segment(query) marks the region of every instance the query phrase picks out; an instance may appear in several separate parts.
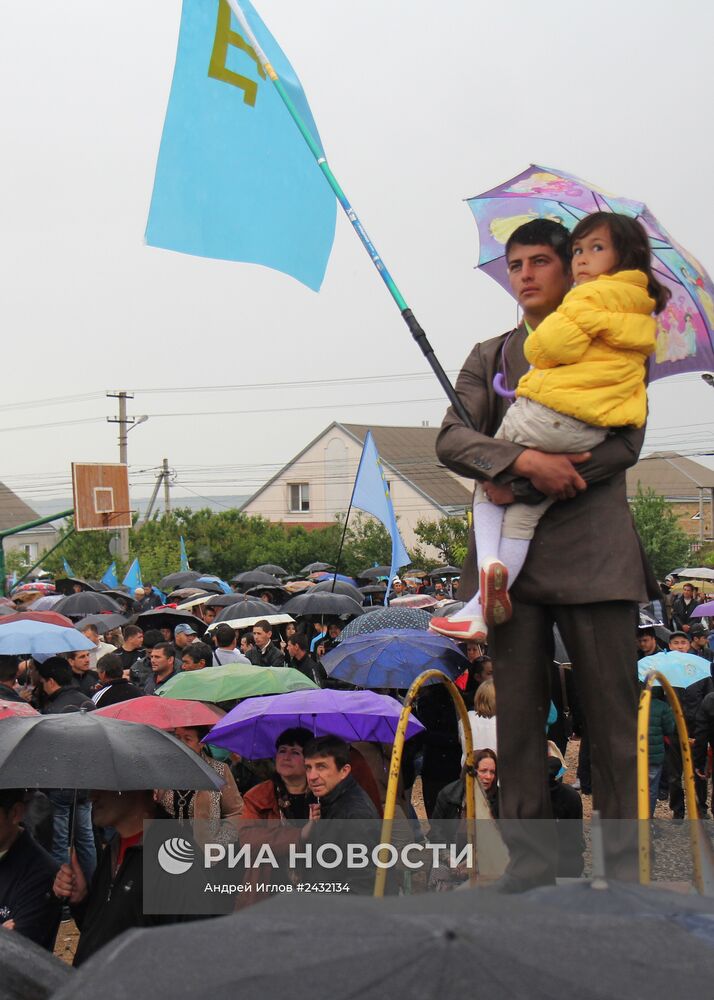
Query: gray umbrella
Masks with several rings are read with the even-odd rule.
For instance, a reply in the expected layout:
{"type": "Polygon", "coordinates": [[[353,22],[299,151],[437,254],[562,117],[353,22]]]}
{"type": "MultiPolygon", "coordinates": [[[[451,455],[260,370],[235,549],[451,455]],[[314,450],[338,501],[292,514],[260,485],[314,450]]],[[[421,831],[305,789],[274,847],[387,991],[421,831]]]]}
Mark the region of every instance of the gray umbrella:
{"type": "Polygon", "coordinates": [[[189,789],[219,789],[223,783],[214,770],[202,761],[199,755],[189,749],[168,733],[147,725],[122,721],[81,711],[67,714],[6,718],[0,727],[0,788],[50,788],[120,790],[150,789],[163,787],[189,789]]]}
{"type": "Polygon", "coordinates": [[[255,617],[262,617],[280,613],[276,605],[254,598],[245,598],[237,601],[222,609],[216,618],[216,622],[229,621],[255,617]]]}
{"type": "Polygon", "coordinates": [[[237,583],[244,590],[255,587],[273,588],[282,586],[281,581],[271,574],[256,570],[242,572],[232,579],[231,583],[237,583]]]}
{"type": "Polygon", "coordinates": [[[296,617],[305,617],[319,619],[327,617],[346,618],[361,615],[365,612],[360,603],[347,596],[340,594],[321,591],[316,592],[317,588],[312,588],[309,592],[294,596],[282,606],[282,612],[296,617]]]}
{"type": "Polygon", "coordinates": [[[714,974],[714,949],[687,927],[688,918],[711,924],[712,901],[648,889],[650,905],[633,905],[623,913],[603,913],[601,899],[609,890],[592,891],[573,914],[568,907],[571,887],[560,887],[561,905],[540,902],[534,893],[515,899],[477,890],[382,899],[311,894],[283,896],[229,917],[159,928],[131,930],[89,960],[52,1000],[74,1000],[78,996],[117,1000],[143,996],[150,981],[152,1000],[192,1000],[199,995],[215,1000],[259,1000],[287,995],[293,1000],[427,1000],[476,996],[496,1000],[548,1000],[573,995],[580,1000],[671,1000],[671,996],[706,997],[714,974]],[[238,942],[249,963],[237,962],[228,942],[238,942]],[[329,944],[315,953],[314,942],[323,938],[329,927],[329,944]],[[156,976],[157,956],[161,956],[161,975],[156,976]]]}
{"type": "Polygon", "coordinates": [[[333,565],[322,562],[313,562],[304,567],[300,571],[301,574],[306,575],[316,572],[328,572],[336,570],[333,565]]]}
{"type": "Polygon", "coordinates": [[[362,603],[364,596],[357,587],[344,581],[336,580],[333,584],[333,579],[328,579],[317,584],[311,591],[311,593],[320,592],[332,592],[350,597],[358,603],[362,603]]]}
{"type": "Polygon", "coordinates": [[[87,591],[68,595],[54,605],[53,610],[66,616],[80,618],[88,615],[106,612],[121,613],[121,608],[115,600],[106,594],[87,591]]]}
{"type": "Polygon", "coordinates": [[[76,974],[72,967],[61,961],[16,931],[0,930],[0,999],[5,1000],[47,1000],[63,985],[70,982],[76,974]]]}
{"type": "Polygon", "coordinates": [[[125,616],[115,613],[108,613],[104,614],[94,614],[86,616],[76,623],[76,629],[81,630],[88,625],[94,625],[99,633],[102,634],[127,624],[129,619],[125,616]]]}
{"type": "Polygon", "coordinates": [[[432,615],[423,609],[404,607],[387,607],[385,608],[378,608],[349,623],[343,630],[340,637],[341,640],[347,639],[353,636],[377,631],[383,629],[411,629],[428,630],[432,615]]]}
{"type": "Polygon", "coordinates": [[[256,571],[259,571],[279,577],[288,575],[288,571],[282,567],[276,564],[263,564],[255,567],[256,571]]]}

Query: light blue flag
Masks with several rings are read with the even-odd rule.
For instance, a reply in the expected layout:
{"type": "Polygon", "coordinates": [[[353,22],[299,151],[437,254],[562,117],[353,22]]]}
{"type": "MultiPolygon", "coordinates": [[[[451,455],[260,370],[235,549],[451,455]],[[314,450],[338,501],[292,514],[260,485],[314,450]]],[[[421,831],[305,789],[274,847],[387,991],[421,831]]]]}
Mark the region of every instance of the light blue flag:
{"type": "Polygon", "coordinates": [[[67,577],[74,578],[75,574],[73,572],[66,558],[63,558],[63,565],[64,571],[67,577]]]}
{"type": "Polygon", "coordinates": [[[113,561],[107,569],[101,579],[101,582],[112,589],[116,589],[118,586],[118,579],[116,569],[116,563],[113,561]]]}
{"type": "Polygon", "coordinates": [[[123,581],[123,586],[127,587],[132,591],[141,586],[142,586],[141,572],[138,558],[135,558],[130,567],[123,581]]]}
{"type": "Polygon", "coordinates": [[[183,536],[180,536],[180,571],[186,571],[190,570],[190,566],[186,551],[185,544],[183,536]]]}
{"type": "Polygon", "coordinates": [[[392,542],[392,552],[390,574],[384,603],[387,604],[391,581],[399,568],[408,565],[410,560],[399,531],[387,480],[371,432],[367,431],[353,491],[352,505],[371,514],[381,522],[390,534],[392,542]]]}
{"type": "MultiPolygon", "coordinates": [[[[316,291],[321,285],[334,238],[336,201],[313,156],[249,43],[245,40],[227,0],[184,0],[174,75],[158,159],[146,236],[149,245],[205,257],[257,263],[288,273],[316,291]]],[[[248,0],[239,3],[253,32],[321,150],[321,142],[304,93],[295,72],[248,0]]]]}

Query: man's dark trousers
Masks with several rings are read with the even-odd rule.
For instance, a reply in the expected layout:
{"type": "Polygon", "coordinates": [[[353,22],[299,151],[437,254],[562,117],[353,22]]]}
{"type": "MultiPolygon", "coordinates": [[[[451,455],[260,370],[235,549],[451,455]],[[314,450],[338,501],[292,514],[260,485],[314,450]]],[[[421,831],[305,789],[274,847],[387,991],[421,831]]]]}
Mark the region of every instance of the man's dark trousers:
{"type": "Polygon", "coordinates": [[[557,624],[573,663],[574,677],[590,740],[592,766],[593,808],[599,810],[602,821],[607,873],[612,879],[637,880],[637,834],[635,822],[637,811],[636,729],[639,692],[635,648],[637,605],[626,601],[550,606],[514,602],[512,621],[495,629],[493,642],[497,696],[498,770],[500,794],[500,822],[511,856],[509,873],[531,882],[551,881],[555,876],[558,844],[550,806],[545,736],[550,700],[550,679],[553,644],[552,625],[557,624]]]}

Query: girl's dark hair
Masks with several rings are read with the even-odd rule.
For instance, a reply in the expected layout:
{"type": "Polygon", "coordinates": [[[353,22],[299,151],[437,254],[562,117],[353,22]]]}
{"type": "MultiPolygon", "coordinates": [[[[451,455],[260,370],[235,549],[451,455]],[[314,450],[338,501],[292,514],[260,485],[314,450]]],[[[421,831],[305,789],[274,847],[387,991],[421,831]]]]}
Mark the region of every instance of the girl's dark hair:
{"type": "Polygon", "coordinates": [[[614,248],[618,256],[618,270],[641,270],[646,274],[648,281],[648,292],[655,301],[655,313],[660,313],[666,306],[671,294],[670,290],[655,277],[652,268],[652,258],[649,240],[644,228],[637,220],[622,214],[606,212],[597,212],[584,217],[571,232],[571,247],[576,240],[583,239],[599,226],[606,226],[612,239],[614,248]]]}
{"type": "Polygon", "coordinates": [[[484,759],[492,759],[497,768],[497,755],[492,749],[486,748],[476,752],[474,755],[474,770],[477,770],[479,763],[484,759]]]}

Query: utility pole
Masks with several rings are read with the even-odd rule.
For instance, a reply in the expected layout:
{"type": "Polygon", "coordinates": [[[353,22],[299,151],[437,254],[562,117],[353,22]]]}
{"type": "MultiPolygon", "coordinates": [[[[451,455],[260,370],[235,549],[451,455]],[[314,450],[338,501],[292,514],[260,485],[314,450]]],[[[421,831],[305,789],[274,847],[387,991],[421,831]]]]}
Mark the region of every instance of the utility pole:
{"type": "Polygon", "coordinates": [[[169,469],[168,458],[163,458],[162,472],[164,491],[165,515],[171,514],[170,484],[169,475],[169,469]]]}
{"type": "MultiPolygon", "coordinates": [[[[128,465],[128,458],[127,437],[130,426],[134,424],[135,418],[127,418],[127,399],[133,398],[133,394],[122,391],[114,393],[107,393],[107,398],[117,398],[119,402],[119,413],[118,418],[107,417],[107,422],[119,424],[119,460],[121,464],[128,465]]],[[[129,556],[129,529],[123,527],[119,532],[120,547],[119,552],[120,557],[126,564],[129,556]]]]}

